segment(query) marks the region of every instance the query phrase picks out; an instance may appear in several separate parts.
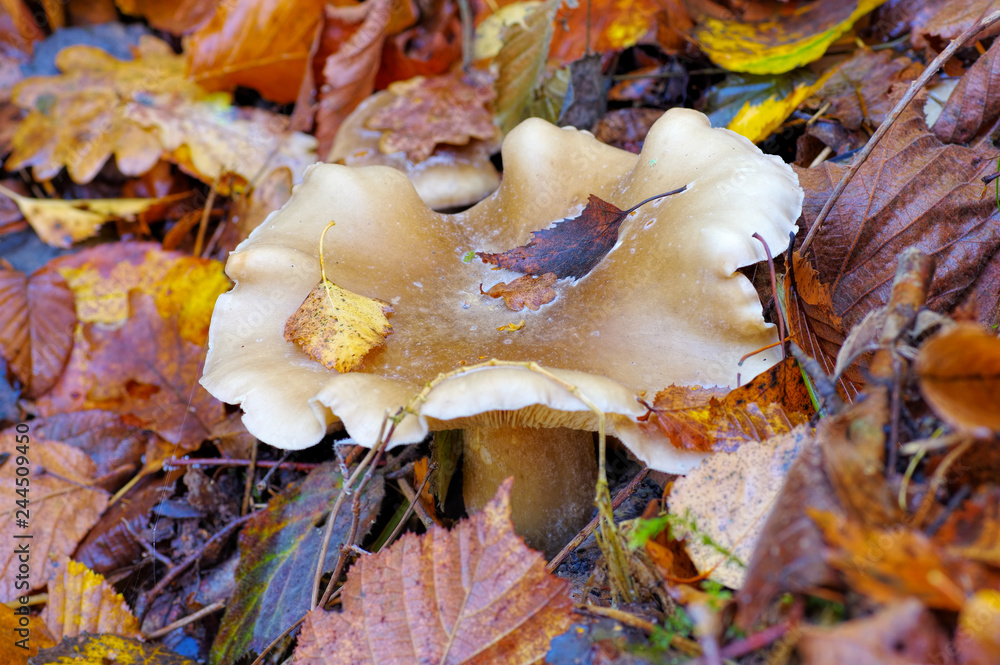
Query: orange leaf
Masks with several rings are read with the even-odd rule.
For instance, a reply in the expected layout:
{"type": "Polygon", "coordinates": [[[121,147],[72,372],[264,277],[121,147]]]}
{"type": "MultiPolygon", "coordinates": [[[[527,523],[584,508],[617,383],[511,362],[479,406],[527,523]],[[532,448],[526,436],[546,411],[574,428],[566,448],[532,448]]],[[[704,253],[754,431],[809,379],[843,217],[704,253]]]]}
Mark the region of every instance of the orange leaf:
{"type": "Polygon", "coordinates": [[[274,0],[249,0],[220,4],[211,20],[186,40],[189,76],[209,90],[230,90],[240,85],[255,89],[268,99],[280,103],[290,103],[295,101],[310,58],[311,47],[326,3],[321,0],[291,3],[274,0]]]}
{"type": "Polygon", "coordinates": [[[163,318],[151,296],[134,291],[129,294],[128,304],[130,315],[125,323],[115,329],[92,323],[83,325],[66,370],[52,391],[36,402],[40,414],[46,416],[61,412],[99,408],[127,415],[131,423],[153,430],[166,440],[186,450],[196,448],[211,433],[213,425],[225,418],[224,406],[212,397],[198,384],[206,350],[182,338],[176,317],[163,318]]]}
{"type": "Polygon", "coordinates": [[[976,324],[961,323],[934,336],[921,347],[914,366],[922,395],[938,417],[955,427],[972,429],[983,428],[1000,432],[1000,338],[976,324]]]}
{"type": "Polygon", "coordinates": [[[0,539],[12,545],[0,555],[0,599],[11,600],[43,586],[54,572],[53,561],[72,553],[106,508],[109,498],[108,492],[88,486],[97,476],[96,465],[84,452],[66,444],[36,437],[32,428],[27,433],[10,428],[0,433],[0,452],[10,456],[0,477],[0,500],[9,512],[0,523],[0,539]],[[16,501],[25,497],[17,494],[14,467],[22,467],[29,469],[29,508],[26,515],[14,513],[18,508],[16,501]],[[16,586],[19,562],[17,548],[26,543],[30,560],[26,588],[16,586]],[[15,537],[33,534],[31,539],[15,537]]]}
{"type": "Polygon", "coordinates": [[[47,626],[57,640],[86,633],[109,633],[132,638],[140,638],[139,623],[120,594],[100,575],[87,568],[84,564],[65,558],[57,565],[61,568],[48,583],[48,601],[41,615],[47,626]]]}
{"type": "Polygon", "coordinates": [[[56,383],[64,368],[73,346],[73,332],[77,321],[74,306],[74,296],[58,273],[48,268],[42,268],[29,277],[18,271],[0,269],[0,349],[15,375],[26,387],[26,394],[31,397],[37,397],[45,393],[56,383]]]}
{"type": "Polygon", "coordinates": [[[300,665],[448,662],[534,663],[540,661],[548,650],[550,640],[569,628],[572,606],[567,583],[546,572],[543,557],[526,547],[509,521],[511,479],[506,480],[484,510],[463,521],[450,532],[435,526],[423,537],[407,534],[386,551],[361,558],[350,570],[342,594],[344,612],[332,613],[317,609],[307,614],[294,659],[300,665]]]}
{"type": "Polygon", "coordinates": [[[480,288],[480,292],[493,298],[503,298],[506,305],[512,311],[520,311],[525,307],[532,311],[537,311],[543,305],[553,301],[557,297],[557,292],[552,286],[556,280],[556,275],[550,272],[537,277],[530,275],[524,275],[514,280],[508,284],[504,282],[498,283],[485,292],[480,288]]]}

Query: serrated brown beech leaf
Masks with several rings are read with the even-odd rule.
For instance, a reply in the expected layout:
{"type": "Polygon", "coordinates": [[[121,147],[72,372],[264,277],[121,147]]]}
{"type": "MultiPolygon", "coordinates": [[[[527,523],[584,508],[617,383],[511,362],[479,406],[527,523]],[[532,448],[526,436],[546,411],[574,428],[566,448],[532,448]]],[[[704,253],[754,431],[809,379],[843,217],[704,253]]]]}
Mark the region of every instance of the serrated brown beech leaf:
{"type": "Polygon", "coordinates": [[[422,536],[406,534],[388,550],[356,561],[343,588],[343,613],[314,610],[306,618],[294,656],[297,665],[320,665],[376,663],[503,663],[511,665],[537,662],[545,656],[551,639],[569,628],[572,606],[567,583],[547,573],[541,555],[529,549],[514,531],[509,519],[511,478],[506,481],[486,507],[448,532],[436,526],[422,536]]]}
{"type": "MultiPolygon", "coordinates": [[[[996,224],[997,206],[994,197],[986,195],[980,178],[994,172],[998,152],[990,147],[976,149],[943,143],[926,129],[919,97],[902,113],[838,199],[811,246],[807,257],[817,271],[819,281],[829,288],[833,313],[842,320],[842,329],[849,330],[870,311],[887,303],[899,254],[907,247],[915,247],[936,258],[936,271],[927,302],[932,309],[947,310],[957,304],[982,270],[996,259],[1000,243],[1000,225],[996,224]]],[[[826,163],[811,169],[795,168],[805,193],[802,217],[808,229],[847,167],[826,163]]],[[[980,302],[981,309],[990,311],[1000,294],[993,294],[990,302],[980,302]]]]}
{"type": "Polygon", "coordinates": [[[43,395],[56,383],[68,360],[73,347],[73,335],[77,319],[74,307],[74,297],[63,278],[54,270],[43,268],[29,276],[18,271],[0,269],[0,350],[17,379],[26,387],[26,394],[31,397],[43,395]]]}
{"type": "MultiPolygon", "coordinates": [[[[618,229],[628,214],[652,199],[640,203],[628,210],[622,210],[613,204],[594,195],[590,195],[587,204],[579,215],[561,220],[550,227],[533,233],[532,240],[525,245],[500,253],[475,253],[483,262],[524,274],[539,275],[554,273],[558,279],[569,277],[580,278],[590,272],[610,251],[618,240],[618,229]]],[[[653,198],[680,193],[683,188],[653,198]]]]}

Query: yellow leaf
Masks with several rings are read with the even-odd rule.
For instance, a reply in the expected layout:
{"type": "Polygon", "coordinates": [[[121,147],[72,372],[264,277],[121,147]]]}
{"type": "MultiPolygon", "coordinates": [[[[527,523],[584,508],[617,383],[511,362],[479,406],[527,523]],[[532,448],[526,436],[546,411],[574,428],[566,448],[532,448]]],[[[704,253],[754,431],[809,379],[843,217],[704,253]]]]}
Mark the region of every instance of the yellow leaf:
{"type": "Polygon", "coordinates": [[[702,17],[693,35],[698,44],[713,62],[726,69],[757,74],[782,73],[819,59],[830,45],[851,28],[857,20],[885,2],[885,0],[860,0],[855,4],[826,0],[792,6],[787,15],[779,15],[760,21],[724,20],[708,16],[702,17]]]}
{"type": "Polygon", "coordinates": [[[36,199],[20,195],[0,185],[0,192],[14,201],[28,222],[44,242],[55,247],[68,248],[75,242],[89,238],[96,234],[102,224],[113,219],[132,220],[137,215],[156,205],[184,198],[186,193],[155,199],[136,198],[132,199],[81,199],[71,200],[49,199],[36,199]]]}
{"type": "Polygon", "coordinates": [[[832,70],[811,85],[803,83],[797,84],[791,93],[782,99],[773,96],[757,106],[752,106],[750,102],[746,102],[737,114],[728,124],[727,128],[744,136],[756,143],[765,139],[778,129],[797,107],[821,87],[832,74],[832,70]]]}
{"type": "Polygon", "coordinates": [[[140,637],[139,623],[132,614],[123,597],[99,574],[92,571],[84,564],[64,558],[62,568],[49,583],[49,599],[41,615],[48,629],[57,640],[86,633],[106,633],[135,638],[140,637]]]}
{"type": "Polygon", "coordinates": [[[312,358],[330,369],[335,369],[339,372],[348,372],[358,367],[368,352],[384,343],[385,339],[393,330],[386,316],[393,311],[389,304],[381,300],[370,298],[350,292],[326,280],[313,289],[298,310],[287,320],[284,330],[285,339],[296,343],[312,358]]]}

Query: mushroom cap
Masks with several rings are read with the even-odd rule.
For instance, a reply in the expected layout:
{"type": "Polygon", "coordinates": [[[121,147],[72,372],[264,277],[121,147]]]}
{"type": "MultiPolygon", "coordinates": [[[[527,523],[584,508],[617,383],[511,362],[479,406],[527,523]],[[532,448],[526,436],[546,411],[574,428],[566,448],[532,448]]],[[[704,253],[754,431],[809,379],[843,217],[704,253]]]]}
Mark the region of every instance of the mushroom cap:
{"type": "Polygon", "coordinates": [[[468,144],[459,146],[440,144],[429,158],[418,163],[411,161],[403,151],[383,154],[378,145],[383,132],[367,128],[364,123],[377,112],[391,103],[395,96],[391,91],[385,90],[370,96],[349,115],[339,127],[327,161],[356,167],[378,165],[394,167],[407,175],[423,201],[434,210],[452,209],[474,204],[497,189],[501,179],[489,157],[496,151],[497,142],[471,139],[468,144]]]}
{"type": "MultiPolygon", "coordinates": [[[[340,420],[357,443],[374,445],[386,412],[395,412],[436,376],[492,358],[536,362],[574,386],[608,415],[608,428],[653,468],[682,473],[702,458],[640,431],[635,420],[645,412],[635,396],[673,384],[732,385],[740,372],[746,381],[778,360],[778,349],[758,353],[738,367],[740,356],[777,341],[752,285],[736,268],[766,259],[755,231],[773,248],[783,248],[801,210],[802,192],[790,167],[731,131],[712,128],[704,114],[674,108],[653,125],[639,156],[597,142],[589,133],[559,128],[538,119],[525,121],[508,135],[503,146],[505,177],[495,194],[464,212],[450,216],[430,211],[403,174],[389,167],[312,166],[288,203],[269,217],[231,254],[226,270],[237,286],[219,298],[212,321],[203,385],[220,400],[243,405],[246,428],[263,441],[284,448],[303,448],[320,441],[330,424],[340,420]],[[464,257],[470,251],[499,252],[528,243],[531,233],[579,212],[592,193],[625,209],[649,197],[683,186],[688,190],[642,206],[621,224],[617,244],[587,276],[556,282],[557,298],[536,312],[510,312],[502,301],[482,296],[479,288],[519,276],[464,257]],[[283,325],[319,281],[318,239],[332,219],[324,251],[327,277],[346,290],[391,302],[393,332],[382,346],[368,352],[357,371],[341,374],[325,368],[283,337],[283,325]],[[517,332],[497,330],[523,319],[526,324],[517,332]]],[[[459,373],[433,387],[415,416],[401,420],[389,445],[420,441],[429,430],[459,427],[470,418],[517,419],[521,425],[596,428],[597,419],[584,403],[544,375],[521,366],[496,366],[459,373]]]]}

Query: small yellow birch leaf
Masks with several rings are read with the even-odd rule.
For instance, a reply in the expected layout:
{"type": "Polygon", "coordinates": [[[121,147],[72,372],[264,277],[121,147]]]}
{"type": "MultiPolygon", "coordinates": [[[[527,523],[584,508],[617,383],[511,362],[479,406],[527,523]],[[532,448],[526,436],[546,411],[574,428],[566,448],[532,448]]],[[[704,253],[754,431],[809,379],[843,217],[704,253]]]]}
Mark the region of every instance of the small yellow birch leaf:
{"type": "Polygon", "coordinates": [[[83,564],[69,559],[62,559],[60,571],[50,580],[48,602],[41,615],[48,629],[56,640],[88,633],[102,634],[107,633],[134,638],[140,637],[139,623],[132,614],[123,597],[99,574],[94,572],[83,564]]]}
{"type": "Polygon", "coordinates": [[[107,199],[85,199],[69,200],[28,198],[1,186],[0,192],[14,201],[27,221],[34,229],[42,241],[55,247],[68,248],[75,242],[89,238],[96,234],[103,223],[114,219],[132,220],[137,215],[156,205],[186,197],[186,193],[159,198],[107,199]]]}
{"type": "Polygon", "coordinates": [[[285,340],[297,343],[313,359],[327,367],[342,373],[351,371],[359,366],[366,354],[383,343],[393,329],[386,316],[393,312],[392,307],[387,302],[352,293],[327,280],[320,282],[310,293],[297,311],[287,320],[284,330],[285,340]]]}

